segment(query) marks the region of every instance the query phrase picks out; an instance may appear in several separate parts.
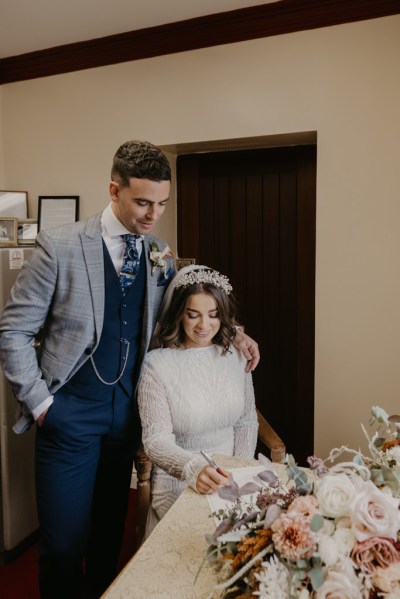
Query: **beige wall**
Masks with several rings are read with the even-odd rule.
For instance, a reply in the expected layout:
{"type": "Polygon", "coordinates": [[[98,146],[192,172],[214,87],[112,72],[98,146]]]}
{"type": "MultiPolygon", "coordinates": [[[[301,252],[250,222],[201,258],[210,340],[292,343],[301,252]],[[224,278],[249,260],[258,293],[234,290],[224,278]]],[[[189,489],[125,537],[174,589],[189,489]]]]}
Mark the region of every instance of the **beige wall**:
{"type": "MultiPolygon", "coordinates": [[[[359,421],[367,423],[370,405],[379,404],[390,412],[397,412],[400,398],[400,306],[400,235],[399,160],[400,120],[400,15],[380,19],[223,46],[2,86],[0,96],[4,173],[0,187],[29,190],[30,217],[36,216],[37,195],[80,194],[82,218],[102,208],[108,201],[107,187],[111,157],[117,146],[128,138],[148,139],[161,146],[222,139],[236,139],[316,130],[318,137],[316,305],[315,451],[324,457],[331,447],[344,443],[356,446],[363,440],[359,421]]],[[[176,246],[176,214],[173,202],[159,232],[176,246]]]]}

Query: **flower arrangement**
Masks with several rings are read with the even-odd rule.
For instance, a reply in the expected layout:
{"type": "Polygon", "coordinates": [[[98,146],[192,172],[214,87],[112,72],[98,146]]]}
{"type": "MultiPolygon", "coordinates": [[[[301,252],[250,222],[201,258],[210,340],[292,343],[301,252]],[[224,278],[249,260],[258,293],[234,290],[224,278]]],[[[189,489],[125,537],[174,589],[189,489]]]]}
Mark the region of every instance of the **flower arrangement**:
{"type": "Polygon", "coordinates": [[[288,481],[285,483],[275,475],[270,461],[260,454],[259,461],[266,466],[253,483],[249,483],[241,488],[233,481],[219,491],[220,496],[231,501],[230,506],[213,514],[220,521],[213,535],[208,535],[208,560],[216,569],[219,581],[208,599],[220,597],[242,599],[257,597],[261,599],[371,599],[383,597],[390,599],[400,599],[400,417],[388,415],[382,408],[374,407],[371,411],[370,425],[375,429],[371,437],[363,426],[371,456],[344,447],[334,449],[325,461],[315,457],[308,458],[309,471],[299,468],[291,455],[287,456],[285,465],[288,481]],[[335,462],[345,452],[353,456],[349,461],[335,462]],[[327,462],[336,463],[327,468],[327,462]]]}

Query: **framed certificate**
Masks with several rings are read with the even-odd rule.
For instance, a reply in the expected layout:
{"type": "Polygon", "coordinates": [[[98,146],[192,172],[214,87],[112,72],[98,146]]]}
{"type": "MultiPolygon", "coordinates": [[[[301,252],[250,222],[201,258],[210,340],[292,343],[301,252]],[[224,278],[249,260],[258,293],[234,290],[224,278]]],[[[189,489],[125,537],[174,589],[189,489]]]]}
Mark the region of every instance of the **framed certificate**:
{"type": "Polygon", "coordinates": [[[38,231],[51,228],[65,224],[76,222],[79,217],[79,196],[39,196],[38,215],[38,231]]]}

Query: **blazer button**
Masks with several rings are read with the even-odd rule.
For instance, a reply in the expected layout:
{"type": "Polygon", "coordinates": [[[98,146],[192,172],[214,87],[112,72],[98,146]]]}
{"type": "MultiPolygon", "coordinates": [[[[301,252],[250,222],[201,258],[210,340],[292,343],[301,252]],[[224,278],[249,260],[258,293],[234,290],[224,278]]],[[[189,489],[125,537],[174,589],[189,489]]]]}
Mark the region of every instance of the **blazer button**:
{"type": "Polygon", "coordinates": [[[90,355],[92,353],[92,349],[89,347],[85,349],[85,353],[86,355],[90,355]]]}

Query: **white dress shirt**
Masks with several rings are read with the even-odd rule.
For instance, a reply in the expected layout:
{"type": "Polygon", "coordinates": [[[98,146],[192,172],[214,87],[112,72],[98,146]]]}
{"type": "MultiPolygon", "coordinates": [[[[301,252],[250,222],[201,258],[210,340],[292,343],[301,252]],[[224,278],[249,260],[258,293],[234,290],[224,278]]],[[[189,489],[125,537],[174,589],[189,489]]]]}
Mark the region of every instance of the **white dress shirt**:
{"type": "MultiPolygon", "coordinates": [[[[121,272],[123,256],[125,248],[125,243],[121,236],[122,235],[131,233],[116,217],[112,209],[112,202],[107,206],[104,210],[101,217],[102,236],[114,265],[116,271],[119,276],[120,270],[121,272]]],[[[141,255],[144,235],[140,236],[142,242],[137,241],[137,250],[140,259],[141,255]]]]}

